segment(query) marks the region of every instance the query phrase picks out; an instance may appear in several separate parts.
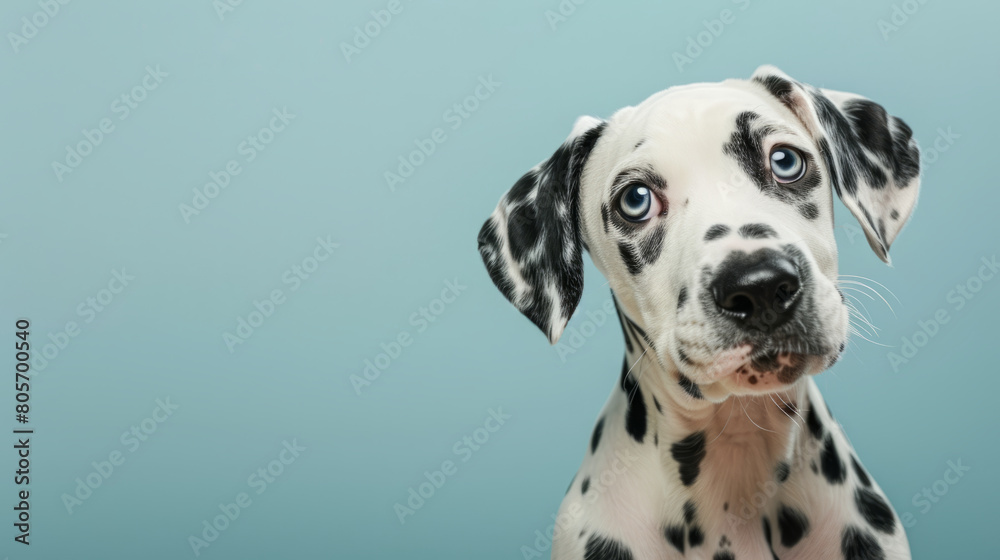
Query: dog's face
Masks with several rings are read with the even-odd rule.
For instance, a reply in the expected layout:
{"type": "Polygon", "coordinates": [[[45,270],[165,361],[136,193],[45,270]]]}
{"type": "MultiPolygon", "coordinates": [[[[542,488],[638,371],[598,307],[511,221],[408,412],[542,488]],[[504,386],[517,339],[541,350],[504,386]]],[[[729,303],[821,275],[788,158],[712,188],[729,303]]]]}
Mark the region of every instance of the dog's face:
{"type": "Polygon", "coordinates": [[[670,88],[605,120],[581,117],[568,139],[551,158],[530,171],[506,194],[479,234],[480,251],[494,282],[506,296],[556,342],[578,301],[582,290],[582,248],[586,248],[610,284],[628,327],[666,371],[677,372],[676,386],[691,396],[720,402],[730,395],[773,392],[830,366],[842,352],[847,337],[848,311],[837,285],[837,254],[833,231],[833,190],[859,220],[873,249],[886,262],[888,248],[915,206],[919,184],[918,151],[909,128],[876,104],[857,96],[816,89],[793,81],[773,67],[761,67],[751,79],[670,88]]]}

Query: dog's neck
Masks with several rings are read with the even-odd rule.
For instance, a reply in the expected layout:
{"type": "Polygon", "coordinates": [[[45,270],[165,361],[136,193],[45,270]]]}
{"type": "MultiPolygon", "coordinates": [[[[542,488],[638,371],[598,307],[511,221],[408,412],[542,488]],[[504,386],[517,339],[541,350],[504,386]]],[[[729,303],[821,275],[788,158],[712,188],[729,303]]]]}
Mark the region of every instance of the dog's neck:
{"type": "Polygon", "coordinates": [[[733,395],[720,403],[694,398],[678,385],[678,371],[673,363],[662,363],[644,335],[645,328],[620,309],[619,316],[627,340],[624,364],[618,389],[624,392],[629,407],[641,394],[647,400],[648,437],[654,440],[660,453],[664,476],[676,481],[678,474],[678,457],[687,453],[684,443],[703,438],[705,456],[700,462],[700,476],[708,481],[723,508],[725,501],[738,505],[753,500],[774,479],[779,469],[798,470],[805,468],[800,450],[805,438],[809,379],[802,379],[780,394],[738,397],[733,395]]]}

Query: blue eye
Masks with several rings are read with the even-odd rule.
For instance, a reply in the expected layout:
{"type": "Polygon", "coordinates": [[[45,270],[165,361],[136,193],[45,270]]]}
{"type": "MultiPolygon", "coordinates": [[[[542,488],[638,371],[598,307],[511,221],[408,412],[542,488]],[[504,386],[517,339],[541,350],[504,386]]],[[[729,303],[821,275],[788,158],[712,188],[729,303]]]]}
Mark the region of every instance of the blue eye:
{"type": "Polygon", "coordinates": [[[772,173],[776,180],[781,183],[789,183],[797,181],[804,175],[806,168],[805,159],[800,152],[792,148],[786,147],[779,147],[772,151],[770,157],[770,165],[772,173]]]}
{"type": "Polygon", "coordinates": [[[619,200],[619,210],[621,215],[627,220],[634,222],[646,221],[660,212],[661,206],[659,200],[651,191],[647,186],[640,184],[633,184],[625,188],[619,200]]]}

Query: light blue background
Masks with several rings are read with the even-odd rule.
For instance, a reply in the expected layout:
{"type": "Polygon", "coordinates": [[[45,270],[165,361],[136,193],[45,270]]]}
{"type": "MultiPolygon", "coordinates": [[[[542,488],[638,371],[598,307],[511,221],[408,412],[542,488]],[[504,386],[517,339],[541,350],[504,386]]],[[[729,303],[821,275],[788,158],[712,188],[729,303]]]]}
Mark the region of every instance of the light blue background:
{"type": "MultiPolygon", "coordinates": [[[[998,499],[996,320],[1000,280],[990,282],[959,312],[946,297],[998,251],[996,167],[997,3],[930,0],[885,40],[877,25],[893,12],[893,2],[729,2],[587,2],[553,28],[545,16],[558,2],[411,2],[349,63],[340,48],[388,2],[244,2],[220,20],[211,2],[71,2],[15,52],[7,39],[0,47],[4,103],[0,154],[0,356],[11,371],[14,319],[29,317],[36,351],[72,319],[82,330],[32,382],[32,528],[30,549],[13,542],[13,438],[4,444],[0,558],[193,558],[187,538],[244,490],[254,501],[200,556],[204,558],[445,558],[518,559],[547,527],[580,460],[596,414],[615,383],[623,345],[617,324],[607,323],[565,360],[494,290],[475,251],[477,230],[503,192],[527,169],[553,152],[580,113],[604,116],[670,85],[745,76],[769,62],[807,83],[865,94],[908,122],[926,149],[949,127],[959,138],[925,171],[918,211],[893,248],[894,269],[883,266],[854,232],[855,221],[837,204],[842,273],[869,277],[892,290],[895,313],[863,297],[881,331],[879,342],[896,348],[941,307],[952,317],[912,361],[893,372],[885,347],[855,339],[845,360],[817,379],[830,405],[899,512],[913,514],[917,524],[908,529],[915,558],[983,557],[995,548],[998,499]],[[237,147],[283,106],[296,117],[204,210],[186,224],[177,208],[232,159],[243,161],[237,147]],[[232,355],[221,337],[275,288],[288,298],[232,355]],[[459,470],[402,526],[392,506],[449,459],[459,470]],[[116,129],[60,183],[50,165],[107,116],[116,129]],[[438,126],[448,137],[393,193],[382,176],[438,126]],[[125,462],[70,515],[61,499],[114,450],[124,450],[125,462]],[[349,379],[402,331],[413,341],[360,396],[349,379]],[[680,72],[671,56],[726,8],[737,18],[680,72]],[[167,396],[180,407],[133,453],[118,439],[167,396]],[[498,407],[512,417],[465,463],[452,447],[498,407]],[[925,514],[910,501],[958,459],[972,469],[925,514]],[[328,236],[340,246],[294,293],[281,276],[328,236]],[[259,496],[246,481],[293,440],[307,449],[259,496]],[[140,84],[148,64],[169,74],[124,121],[110,108],[116,98],[140,84]],[[122,268],[136,279],[88,324],[76,311],[122,268]],[[490,76],[502,84],[454,131],[444,114],[490,76]],[[422,333],[411,315],[432,303],[452,278],[467,287],[422,333]]],[[[40,9],[34,0],[5,1],[0,16],[5,37],[40,9]]],[[[589,260],[581,312],[600,308],[609,292],[589,260]]],[[[0,400],[4,429],[15,428],[12,385],[5,381],[0,400]]]]}

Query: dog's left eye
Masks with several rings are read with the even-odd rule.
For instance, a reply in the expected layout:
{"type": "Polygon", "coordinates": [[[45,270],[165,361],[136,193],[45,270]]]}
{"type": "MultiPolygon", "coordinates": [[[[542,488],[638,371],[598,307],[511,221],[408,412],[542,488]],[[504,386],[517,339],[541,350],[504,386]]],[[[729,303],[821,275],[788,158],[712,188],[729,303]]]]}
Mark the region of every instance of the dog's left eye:
{"type": "Polygon", "coordinates": [[[659,200],[651,191],[647,186],[640,184],[634,184],[625,188],[619,199],[619,209],[622,216],[626,219],[633,222],[640,222],[645,221],[660,213],[661,207],[659,200]]]}
{"type": "Polygon", "coordinates": [[[776,180],[781,183],[789,183],[797,181],[804,175],[806,168],[805,159],[800,152],[792,148],[786,147],[781,147],[773,149],[770,156],[770,165],[772,173],[776,180]]]}

